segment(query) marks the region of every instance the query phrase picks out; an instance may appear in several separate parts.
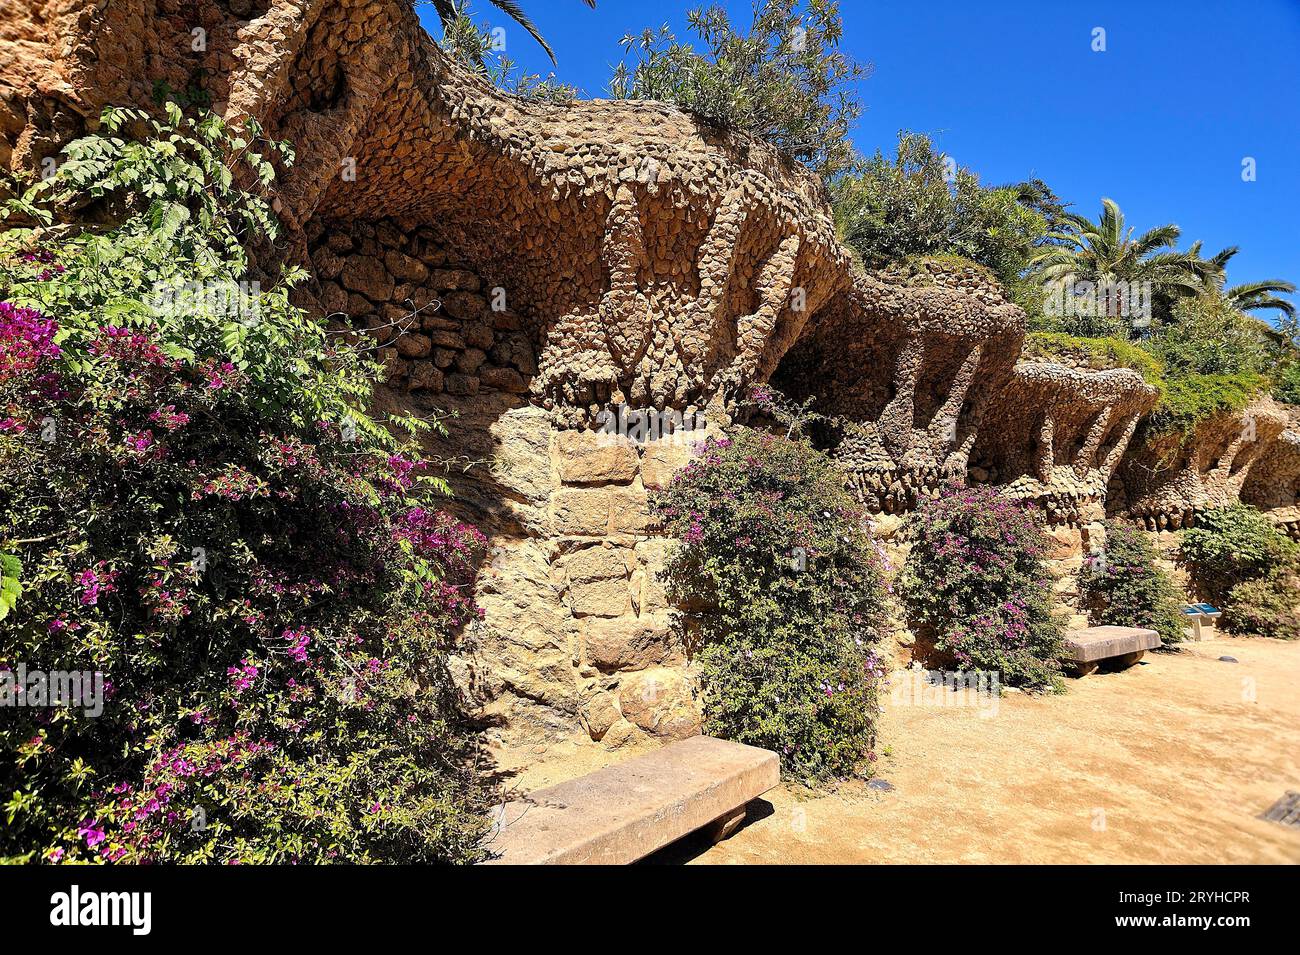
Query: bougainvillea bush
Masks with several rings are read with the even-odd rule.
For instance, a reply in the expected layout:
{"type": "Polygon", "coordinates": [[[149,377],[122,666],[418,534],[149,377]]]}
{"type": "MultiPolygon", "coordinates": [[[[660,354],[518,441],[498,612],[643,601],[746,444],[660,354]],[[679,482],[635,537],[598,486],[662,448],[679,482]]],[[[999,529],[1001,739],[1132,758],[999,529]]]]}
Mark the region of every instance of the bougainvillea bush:
{"type": "Polygon", "coordinates": [[[1060,656],[1064,633],[1063,622],[1052,612],[1052,591],[1043,562],[1045,547],[1040,520],[1031,508],[1004,498],[991,488],[951,486],[921,505],[907,528],[912,547],[900,577],[900,591],[915,627],[961,668],[1000,672],[1002,684],[1035,688],[1059,688],[1060,656]]]}
{"type": "Polygon", "coordinates": [[[697,647],[707,733],[778,751],[785,772],[802,780],[849,774],[870,760],[883,666],[871,648],[886,594],[881,559],[866,517],[845,490],[844,475],[806,441],[739,428],[730,438],[709,438],[654,504],[668,531],[681,541],[666,567],[667,595],[683,612],[683,623],[697,647]]]}
{"type": "Polygon", "coordinates": [[[1156,549],[1142,530],[1130,524],[1110,520],[1106,525],[1106,542],[1102,551],[1086,558],[1080,571],[1080,594],[1094,624],[1153,628],[1167,644],[1185,639],[1185,621],[1180,609],[1180,595],[1168,575],[1158,566],[1156,549]]]}
{"type": "Polygon", "coordinates": [[[103,713],[58,706],[14,706],[0,719],[0,857],[11,861],[270,862],[468,861],[477,858],[485,794],[470,770],[473,751],[444,662],[458,628],[477,613],[467,594],[482,536],[436,507],[442,488],[408,446],[363,414],[370,363],[289,305],[286,276],[230,314],[230,297],[157,295],[168,281],[235,282],[246,277],[243,247],[258,235],[273,237],[274,223],[260,197],[234,187],[226,164],[244,162],[269,182],[270,165],[216,120],[188,121],[172,109],[167,126],[118,110],[105,115],[107,133],[72,144],[57,177],[32,189],[13,207],[39,228],[6,232],[0,273],[0,552],[5,555],[6,615],[0,627],[0,668],[101,673],[103,713]],[[96,228],[40,228],[39,221],[75,202],[96,228]],[[142,142],[117,133],[127,124],[144,125],[142,142]]]}

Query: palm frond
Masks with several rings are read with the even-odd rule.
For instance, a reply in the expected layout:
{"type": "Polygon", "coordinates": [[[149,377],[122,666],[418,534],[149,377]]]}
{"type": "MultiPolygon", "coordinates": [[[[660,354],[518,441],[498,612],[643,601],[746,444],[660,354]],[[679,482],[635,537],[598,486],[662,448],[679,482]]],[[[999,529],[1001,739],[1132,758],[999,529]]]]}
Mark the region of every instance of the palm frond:
{"type": "Polygon", "coordinates": [[[1143,256],[1158,249],[1174,247],[1181,235],[1181,230],[1177,225],[1167,224],[1151,229],[1142,235],[1132,243],[1135,255],[1143,256]]]}
{"type": "Polygon", "coordinates": [[[1251,298],[1267,294],[1276,293],[1293,294],[1296,290],[1296,285],[1288,281],[1277,279],[1268,279],[1241,284],[1227,289],[1223,292],[1225,299],[1251,298]]]}

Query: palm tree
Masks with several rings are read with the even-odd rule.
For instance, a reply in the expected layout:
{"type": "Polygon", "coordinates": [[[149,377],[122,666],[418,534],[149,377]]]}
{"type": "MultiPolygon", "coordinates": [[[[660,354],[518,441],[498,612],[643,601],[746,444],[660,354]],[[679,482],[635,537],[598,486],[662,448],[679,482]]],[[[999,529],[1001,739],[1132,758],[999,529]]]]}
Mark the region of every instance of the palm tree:
{"type": "Polygon", "coordinates": [[[1208,267],[1206,279],[1207,288],[1216,292],[1227,305],[1241,312],[1249,312],[1267,309],[1275,309],[1289,318],[1295,318],[1297,311],[1295,305],[1277,294],[1293,294],[1296,290],[1296,284],[1280,279],[1266,279],[1225,288],[1227,262],[1240,251],[1238,246],[1230,246],[1206,261],[1208,267]]]}
{"type": "Polygon", "coordinates": [[[1109,198],[1102,198],[1102,215],[1096,223],[1077,213],[1065,212],[1066,228],[1047,237],[1062,243],[1045,249],[1030,260],[1030,269],[1044,284],[1086,282],[1094,283],[1103,293],[1107,318],[1115,318],[1123,313],[1121,289],[1149,289],[1151,298],[1165,305],[1172,299],[1202,292],[1210,267],[1196,252],[1178,252],[1175,247],[1181,235],[1179,227],[1173,224],[1158,226],[1134,238],[1133,229],[1125,227],[1125,219],[1117,204],[1109,198]]]}
{"type": "MultiPolygon", "coordinates": [[[[553,50],[515,0],[488,0],[492,4],[520,25],[542,46],[553,64],[556,60],[553,50]]],[[[465,0],[430,0],[445,30],[465,13],[465,0]]],[[[596,5],[596,0],[582,0],[588,7],[594,9],[596,5]]]]}

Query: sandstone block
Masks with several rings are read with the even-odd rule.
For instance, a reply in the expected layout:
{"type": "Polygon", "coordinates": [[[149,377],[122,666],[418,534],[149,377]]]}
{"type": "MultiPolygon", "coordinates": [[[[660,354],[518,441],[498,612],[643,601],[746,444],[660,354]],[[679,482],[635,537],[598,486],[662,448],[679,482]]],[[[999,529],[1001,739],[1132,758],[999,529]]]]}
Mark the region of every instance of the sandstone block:
{"type": "Polygon", "coordinates": [[[647,488],[665,488],[675,474],[691,460],[690,447],[684,443],[659,441],[649,443],[645,446],[641,464],[643,482],[647,488]]]}
{"type": "Polygon", "coordinates": [[[337,283],[328,281],[321,283],[321,291],[320,300],[322,307],[327,314],[346,312],[348,308],[348,295],[337,283]]]}
{"type": "Polygon", "coordinates": [[[476,348],[469,348],[459,354],[454,363],[460,372],[467,374],[474,374],[485,360],[486,356],[484,352],[476,348]]]}
{"type": "Polygon", "coordinates": [[[431,342],[427,336],[417,333],[408,333],[400,336],[396,343],[398,351],[403,357],[412,358],[423,358],[429,355],[431,351],[431,342]]]}
{"type": "Polygon", "coordinates": [[[664,579],[664,566],[676,542],[661,538],[653,538],[637,545],[637,554],[644,564],[644,573],[641,579],[641,591],[639,595],[639,609],[642,614],[652,614],[669,608],[664,579]]]}
{"type": "Polygon", "coordinates": [[[628,441],[588,431],[561,431],[557,437],[556,448],[560,466],[561,478],[565,483],[578,484],[616,482],[621,483],[630,482],[636,474],[638,459],[635,446],[628,441]]]}
{"type": "Polygon", "coordinates": [[[489,325],[479,322],[471,322],[464,327],[463,335],[468,345],[485,350],[493,348],[495,340],[495,334],[489,325]]]}
{"type": "Polygon", "coordinates": [[[444,384],[445,390],[450,394],[460,396],[472,396],[477,394],[479,390],[479,380],[472,376],[458,373],[446,376],[444,384]]]}
{"type": "Polygon", "coordinates": [[[471,272],[464,270],[442,269],[435,269],[430,272],[428,280],[430,285],[440,290],[453,291],[461,290],[476,291],[482,286],[478,277],[471,272]]]}
{"type": "Polygon", "coordinates": [[[621,679],[618,691],[620,708],[626,718],[642,729],[655,735],[681,739],[700,733],[700,713],[694,697],[692,680],[680,670],[667,668],[654,668],[635,672],[621,679]]]}
{"type": "Polygon", "coordinates": [[[571,581],[569,588],[572,610],[576,616],[589,616],[616,617],[628,611],[630,603],[630,592],[628,582],[623,578],[579,582],[571,581]]]}
{"type": "Polygon", "coordinates": [[[677,654],[672,644],[672,637],[666,620],[648,617],[641,618],[589,619],[585,621],[583,630],[587,660],[604,672],[643,670],[670,662],[677,654]]]}
{"type": "Polygon", "coordinates": [[[640,535],[648,533],[655,523],[650,513],[648,497],[645,491],[631,488],[620,488],[611,491],[611,532],[617,534],[633,534],[640,535]]]}
{"type": "Polygon", "coordinates": [[[623,718],[617,707],[617,698],[613,693],[601,692],[591,699],[584,709],[583,713],[587,729],[591,739],[598,741],[604,738],[612,726],[623,718]]]}
{"type": "Polygon", "coordinates": [[[510,334],[492,348],[491,354],[496,362],[503,365],[512,365],[525,375],[531,375],[536,373],[536,363],[531,346],[525,336],[518,334],[510,334]]]}
{"type": "Polygon", "coordinates": [[[1110,658],[1121,657],[1161,646],[1161,641],[1156,631],[1142,628],[1111,626],[1099,626],[1068,632],[1065,642],[1065,659],[1078,664],[1088,664],[1110,658]]]}
{"type": "Polygon", "coordinates": [[[391,250],[384,255],[384,263],[388,272],[398,280],[419,284],[427,279],[429,272],[427,266],[420,260],[395,250],[391,250]]]}
{"type": "Polygon", "coordinates": [[[609,492],[602,489],[566,489],[555,492],[552,499],[554,510],[555,532],[562,535],[587,536],[603,536],[608,532],[610,500],[609,492]]]}
{"type": "Polygon", "coordinates": [[[536,532],[544,535],[540,508],[547,500],[554,485],[549,457],[550,430],[546,410],[530,405],[525,405],[501,415],[491,427],[493,472],[496,481],[513,495],[538,508],[536,532]]]}
{"type": "Polygon", "coordinates": [[[1045,532],[1048,544],[1047,559],[1061,559],[1079,555],[1082,550],[1082,541],[1079,529],[1067,526],[1049,527],[1045,532]]]}
{"type": "Polygon", "coordinates": [[[565,569],[570,582],[584,583],[588,582],[615,579],[625,580],[628,574],[627,561],[631,554],[630,551],[620,548],[597,545],[573,553],[566,560],[565,569]]]}
{"type": "Polygon", "coordinates": [[[522,328],[522,324],[517,315],[510,311],[503,309],[498,311],[493,308],[491,318],[494,328],[501,330],[518,330],[522,328]]]}
{"type": "Polygon", "coordinates": [[[407,244],[407,237],[392,222],[384,221],[377,224],[375,228],[375,236],[380,245],[390,248],[399,248],[407,244]]]}
{"type": "Polygon", "coordinates": [[[452,317],[464,321],[477,321],[486,323],[488,314],[488,303],[482,296],[474,292],[464,291],[451,291],[442,296],[443,310],[452,317]]]}
{"type": "Polygon", "coordinates": [[[479,369],[479,375],[481,382],[484,386],[515,394],[525,394],[528,389],[527,383],[521,375],[513,369],[493,366],[485,366],[479,369]]]}
{"type": "Polygon", "coordinates": [[[444,377],[442,372],[436,368],[432,362],[424,360],[412,362],[410,373],[410,388],[415,389],[424,389],[434,391],[441,391],[444,383],[444,377]]]}
{"type": "Polygon", "coordinates": [[[612,725],[601,740],[608,749],[616,749],[632,741],[644,738],[643,732],[630,722],[621,717],[612,725]]]}
{"type": "Polygon", "coordinates": [[[317,248],[312,254],[312,261],[317,278],[324,280],[334,279],[339,275],[345,263],[345,259],[325,245],[317,248]]]}
{"type": "Polygon", "coordinates": [[[429,336],[433,344],[440,347],[459,351],[465,348],[466,344],[460,335],[452,331],[443,329],[436,329],[429,331],[429,336]]]}
{"type": "Polygon", "coordinates": [[[364,296],[354,292],[347,294],[347,299],[346,312],[353,317],[365,316],[375,312],[376,308],[374,304],[364,296]]]}

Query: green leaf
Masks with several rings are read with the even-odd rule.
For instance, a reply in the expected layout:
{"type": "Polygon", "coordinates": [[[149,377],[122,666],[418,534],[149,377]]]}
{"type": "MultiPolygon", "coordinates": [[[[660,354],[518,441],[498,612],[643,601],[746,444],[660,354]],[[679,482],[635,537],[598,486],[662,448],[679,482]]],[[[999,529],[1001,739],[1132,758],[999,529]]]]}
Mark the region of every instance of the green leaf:
{"type": "Polygon", "coordinates": [[[22,592],[20,578],[22,570],[22,565],[18,558],[12,555],[0,552],[0,620],[5,619],[11,610],[16,607],[18,599],[22,592]]]}

